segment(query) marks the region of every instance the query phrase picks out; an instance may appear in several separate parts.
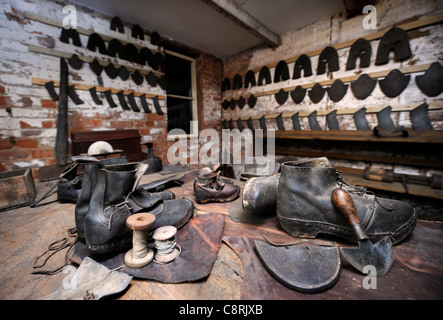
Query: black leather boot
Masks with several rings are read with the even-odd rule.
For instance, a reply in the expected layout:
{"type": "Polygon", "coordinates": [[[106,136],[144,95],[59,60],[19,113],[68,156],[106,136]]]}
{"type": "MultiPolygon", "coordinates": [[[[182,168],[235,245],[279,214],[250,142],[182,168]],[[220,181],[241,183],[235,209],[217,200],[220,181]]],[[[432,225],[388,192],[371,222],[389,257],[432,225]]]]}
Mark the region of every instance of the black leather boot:
{"type": "Polygon", "coordinates": [[[327,234],[341,237],[352,242],[356,242],[352,229],[346,220],[335,208],[331,199],[332,191],[338,187],[343,187],[350,193],[355,203],[361,225],[371,240],[378,240],[386,236],[390,237],[392,243],[397,243],[402,240],[414,229],[417,219],[414,207],[405,202],[395,200],[379,198],[364,188],[355,186],[344,181],[339,171],[329,166],[315,166],[313,162],[308,161],[303,163],[287,162],[282,165],[277,195],[277,216],[282,227],[292,236],[313,238],[320,234],[327,234]]]}
{"type": "MultiPolygon", "coordinates": [[[[82,181],[81,190],[76,202],[75,213],[75,220],[77,233],[80,240],[84,241],[84,221],[86,216],[88,212],[92,192],[95,188],[96,182],[96,168],[95,164],[84,164],[84,171],[82,181]]],[[[126,163],[126,157],[121,157],[117,158],[114,158],[99,160],[103,165],[107,165],[118,164],[126,163]]],[[[70,159],[75,163],[84,163],[80,160],[85,157],[80,156],[75,156],[70,159]]]]}
{"type": "MultiPolygon", "coordinates": [[[[92,193],[96,185],[96,175],[97,169],[95,164],[85,164],[84,169],[84,173],[82,179],[82,184],[79,197],[76,202],[75,213],[76,228],[78,236],[81,241],[85,241],[84,228],[84,221],[89,209],[89,205],[92,193]]],[[[165,191],[147,194],[146,196],[168,200],[175,198],[175,194],[169,190],[165,191]]],[[[99,160],[104,166],[127,163],[126,157],[121,157],[117,158],[112,158],[99,160]]],[[[83,157],[79,156],[72,157],[72,161],[77,161],[81,162],[83,157]]]]}
{"type": "Polygon", "coordinates": [[[193,203],[187,199],[174,199],[175,195],[170,191],[152,194],[137,186],[149,165],[142,163],[129,163],[106,165],[92,157],[77,157],[76,162],[90,166],[90,177],[94,177],[94,187],[90,188],[90,198],[87,213],[84,219],[84,237],[88,250],[93,253],[107,253],[121,250],[127,248],[131,245],[132,234],[125,224],[126,219],[132,214],[140,211],[152,213],[157,217],[156,223],[152,229],[165,225],[171,225],[180,228],[189,220],[193,213],[193,203]]]}

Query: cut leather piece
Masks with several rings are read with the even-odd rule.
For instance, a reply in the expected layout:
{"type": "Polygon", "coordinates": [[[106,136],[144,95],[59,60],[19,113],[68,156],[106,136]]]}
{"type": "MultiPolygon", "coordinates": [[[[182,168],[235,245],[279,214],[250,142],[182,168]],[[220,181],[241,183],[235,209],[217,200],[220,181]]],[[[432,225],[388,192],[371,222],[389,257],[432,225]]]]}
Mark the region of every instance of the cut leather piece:
{"type": "Polygon", "coordinates": [[[139,25],[136,24],[132,26],[131,31],[131,35],[133,38],[137,38],[141,40],[144,40],[144,33],[142,29],[139,25]]]}
{"type": "Polygon", "coordinates": [[[302,130],[299,119],[299,113],[297,112],[295,113],[294,113],[292,117],[290,118],[292,118],[293,128],[295,130],[302,130]]]}
{"type": "Polygon", "coordinates": [[[156,111],[156,112],[158,115],[162,115],[164,114],[159,103],[159,101],[158,96],[156,96],[152,99],[153,101],[154,107],[156,111]]]}
{"type": "Polygon", "coordinates": [[[428,116],[428,109],[429,105],[426,103],[424,103],[410,111],[410,116],[412,124],[414,130],[432,130],[434,129],[430,120],[428,116]]]}
{"type": "Polygon", "coordinates": [[[290,94],[292,99],[296,104],[300,104],[303,100],[305,98],[307,89],[300,86],[298,86],[293,90],[292,90],[290,94]]]}
{"type": "Polygon", "coordinates": [[[290,93],[284,90],[285,89],[281,89],[275,94],[275,98],[277,102],[279,105],[283,105],[287,100],[289,94],[290,93]]]}
{"type": "Polygon", "coordinates": [[[246,73],[244,83],[244,88],[247,88],[256,86],[256,84],[255,73],[251,70],[250,70],[246,73]]]}
{"type": "Polygon", "coordinates": [[[430,97],[434,97],[440,95],[443,91],[443,68],[439,62],[433,62],[429,68],[423,75],[416,76],[415,79],[417,85],[421,91],[426,95],[430,97]]]}
{"type": "Polygon", "coordinates": [[[120,33],[124,33],[124,27],[122,22],[120,18],[116,16],[112,18],[110,24],[110,29],[114,31],[116,31],[120,33]]]}
{"type": "Polygon", "coordinates": [[[93,100],[97,105],[101,105],[103,104],[102,100],[98,97],[96,89],[96,87],[91,87],[89,90],[91,97],[93,100]]]}
{"type": "Polygon", "coordinates": [[[383,129],[393,129],[395,128],[395,124],[393,122],[390,114],[391,114],[392,107],[388,106],[376,113],[376,114],[378,121],[378,126],[383,129]]]}
{"type": "Polygon", "coordinates": [[[371,129],[366,118],[366,109],[367,108],[363,107],[356,112],[353,115],[355,126],[356,124],[357,130],[371,130],[371,129]]]}
{"type": "Polygon", "coordinates": [[[269,68],[267,66],[263,66],[260,71],[259,73],[257,85],[260,86],[264,85],[263,84],[263,81],[265,82],[264,84],[270,84],[272,81],[269,68]]]}
{"type": "Polygon", "coordinates": [[[91,69],[96,75],[100,75],[103,70],[103,66],[99,63],[97,59],[94,59],[93,61],[89,63],[91,69]]]}
{"type": "Polygon", "coordinates": [[[59,40],[64,43],[70,43],[70,39],[72,40],[72,44],[78,47],[80,47],[82,46],[80,38],[78,33],[76,29],[70,28],[68,29],[62,28],[61,33],[59,40]]]}
{"type": "Polygon", "coordinates": [[[105,96],[105,97],[111,108],[116,108],[118,106],[114,101],[112,97],[112,91],[110,90],[108,90],[104,92],[105,96]]]}
{"type": "Polygon", "coordinates": [[[231,90],[231,84],[230,79],[226,77],[222,82],[222,92],[229,90],[231,90]]]}
{"type": "Polygon", "coordinates": [[[241,95],[237,101],[237,104],[240,109],[244,109],[243,108],[246,102],[245,97],[244,99],[241,95]]]}
{"type": "Polygon", "coordinates": [[[158,32],[154,31],[153,31],[150,36],[150,43],[156,46],[161,47],[163,46],[161,37],[158,32]]]}
{"type": "Polygon", "coordinates": [[[107,51],[106,46],[104,41],[99,34],[95,33],[93,33],[89,35],[87,46],[88,50],[95,52],[98,46],[98,49],[99,53],[103,54],[107,54],[107,51]]]}
{"type": "Polygon", "coordinates": [[[316,83],[313,87],[313,88],[309,90],[308,94],[310,98],[313,103],[317,103],[321,101],[323,98],[325,94],[326,90],[318,83],[316,83]]]}
{"type": "Polygon", "coordinates": [[[236,102],[237,103],[235,99],[234,98],[231,98],[230,102],[229,100],[229,108],[232,110],[234,110],[236,106],[236,102]]]}
{"type": "Polygon", "coordinates": [[[83,65],[83,61],[75,54],[73,54],[68,60],[69,65],[74,69],[77,70],[81,69],[83,65]]]}
{"type": "Polygon", "coordinates": [[[165,63],[163,55],[159,52],[157,52],[153,54],[152,58],[148,63],[153,69],[158,71],[159,70],[165,71],[165,63]]]}
{"type": "Polygon", "coordinates": [[[124,66],[120,66],[118,70],[118,76],[123,80],[127,80],[129,78],[130,74],[130,73],[124,66]]]}
{"type": "Polygon", "coordinates": [[[59,95],[55,90],[54,86],[54,82],[53,81],[49,81],[44,84],[44,85],[48,92],[51,98],[51,99],[55,101],[59,99],[59,95]]]}
{"type": "Polygon", "coordinates": [[[337,110],[333,110],[333,111],[327,114],[326,118],[329,130],[340,130],[340,126],[338,120],[336,116],[337,110]]]}
{"type": "Polygon", "coordinates": [[[244,128],[242,124],[242,122],[241,118],[238,118],[236,122],[237,122],[237,127],[240,132],[242,132],[244,128]]]}
{"type": "Polygon", "coordinates": [[[127,95],[128,100],[131,108],[134,112],[140,112],[140,110],[137,105],[134,97],[134,93],[132,91],[131,93],[127,95]]]}
{"type": "Polygon", "coordinates": [[[147,81],[150,86],[155,87],[157,84],[158,80],[154,73],[151,71],[145,76],[147,81]]]}
{"type": "Polygon", "coordinates": [[[387,97],[392,98],[399,96],[406,88],[410,80],[411,75],[404,75],[399,69],[394,69],[383,79],[379,81],[379,86],[382,91],[387,97]]]}
{"type": "Polygon", "coordinates": [[[339,249],[336,245],[327,246],[317,245],[312,245],[305,243],[283,246],[275,246],[263,241],[255,240],[254,244],[259,257],[265,267],[274,278],[286,286],[294,290],[307,293],[312,293],[324,291],[332,287],[337,281],[340,275],[341,265],[339,249]]]}
{"type": "Polygon", "coordinates": [[[127,43],[129,44],[124,45],[122,51],[122,56],[121,54],[120,58],[127,61],[134,62],[138,63],[140,60],[139,53],[137,49],[132,43],[127,43]]]}
{"type": "Polygon", "coordinates": [[[254,107],[257,101],[257,98],[252,94],[248,97],[247,102],[249,107],[252,108],[254,107]]]}
{"type": "Polygon", "coordinates": [[[152,51],[148,48],[146,47],[144,47],[140,49],[139,54],[139,58],[138,63],[142,65],[146,65],[147,63],[149,66],[149,60],[150,62],[153,58],[153,54],[152,51]]]}
{"type": "Polygon", "coordinates": [[[328,95],[331,100],[335,102],[339,102],[345,95],[348,89],[349,84],[345,84],[339,79],[338,79],[334,81],[333,85],[327,88],[328,95]]]}
{"type": "Polygon", "coordinates": [[[259,120],[260,128],[265,131],[267,130],[266,122],[265,120],[265,116],[263,115],[259,120]]]}
{"type": "Polygon", "coordinates": [[[247,119],[247,125],[249,129],[253,131],[254,129],[254,127],[252,123],[252,119],[251,117],[247,119]]]}
{"type": "Polygon", "coordinates": [[[128,106],[125,98],[124,91],[122,90],[117,93],[118,99],[123,110],[130,110],[129,106],[128,106]]]}
{"type": "Polygon", "coordinates": [[[234,90],[239,89],[241,89],[243,86],[242,79],[240,75],[238,74],[236,74],[233,79],[232,89],[234,90]]]}
{"type": "Polygon", "coordinates": [[[123,46],[121,42],[117,39],[111,39],[108,44],[108,48],[107,55],[112,57],[116,57],[117,55],[120,59],[122,55],[123,46]]]}
{"type": "Polygon", "coordinates": [[[303,69],[303,75],[304,77],[308,77],[312,75],[312,70],[311,61],[308,55],[302,54],[296,61],[294,65],[293,74],[292,80],[293,79],[297,79],[301,77],[301,72],[303,69]]]}
{"type": "Polygon", "coordinates": [[[168,83],[167,78],[166,80],[166,76],[163,75],[158,78],[157,83],[160,87],[161,89],[166,90],[168,83]]]}
{"type": "MultiPolygon", "coordinates": [[[[165,283],[179,283],[199,280],[207,277],[210,273],[217,257],[221,242],[222,235],[224,227],[224,216],[220,214],[207,214],[203,215],[196,215],[182,228],[176,234],[176,242],[182,249],[181,253],[175,260],[170,263],[161,265],[156,263],[151,263],[143,268],[135,269],[124,266],[118,271],[126,273],[136,278],[153,280],[165,283]]],[[[116,268],[124,264],[125,251],[113,256],[94,257],[96,261],[111,269],[116,268]]],[[[74,253],[70,260],[74,263],[80,264],[83,258],[90,255],[82,242],[77,242],[74,253]]],[[[148,245],[153,247],[152,243],[148,245]]]]}
{"type": "Polygon", "coordinates": [[[326,65],[328,68],[328,72],[338,71],[339,69],[339,65],[338,54],[335,48],[328,46],[320,53],[318,61],[317,71],[317,75],[325,74],[326,70],[326,65]]]}
{"type": "Polygon", "coordinates": [[[70,283],[75,285],[66,287],[65,285],[51,294],[44,297],[43,300],[98,300],[124,291],[129,285],[133,277],[125,273],[109,269],[89,257],[85,257],[78,268],[70,279],[70,283]]]}
{"type": "Polygon", "coordinates": [[[72,85],[68,87],[68,94],[71,99],[76,105],[83,104],[84,102],[85,101],[81,100],[77,94],[75,89],[75,85],[72,85]]]}
{"type": "Polygon", "coordinates": [[[151,111],[149,107],[146,99],[146,95],[144,94],[143,94],[139,96],[140,98],[141,104],[143,109],[145,113],[151,113],[151,111]]]}
{"type": "Polygon", "coordinates": [[[387,64],[389,60],[389,55],[391,51],[394,51],[394,61],[403,61],[409,59],[412,55],[409,42],[409,38],[406,32],[402,29],[397,27],[393,27],[388,31],[384,34],[379,43],[375,64],[380,65],[387,64]]]}
{"type": "Polygon", "coordinates": [[[282,114],[279,114],[276,118],[277,126],[278,130],[285,130],[284,124],[282,118],[282,114]]]}
{"type": "Polygon", "coordinates": [[[118,69],[111,63],[109,63],[104,69],[105,72],[109,78],[114,79],[118,76],[118,69]]]}
{"type": "Polygon", "coordinates": [[[132,71],[131,78],[136,85],[141,85],[143,82],[144,77],[142,76],[138,70],[135,70],[133,73],[132,71]]]}
{"type": "Polygon", "coordinates": [[[316,117],[317,117],[317,111],[313,111],[308,117],[308,120],[311,130],[322,130],[320,126],[316,117]]]}
{"type": "Polygon", "coordinates": [[[229,101],[225,99],[224,99],[222,103],[222,107],[224,110],[228,110],[229,106],[229,101]]]}
{"type": "Polygon", "coordinates": [[[278,83],[278,82],[287,80],[290,78],[289,73],[289,69],[287,64],[285,61],[281,60],[281,62],[280,60],[275,68],[274,77],[274,83],[278,83]]]}
{"type": "Polygon", "coordinates": [[[347,61],[346,70],[351,70],[356,68],[356,63],[357,59],[360,59],[359,67],[364,68],[369,67],[372,53],[372,47],[369,41],[363,38],[358,38],[352,45],[349,51],[349,55],[347,61]]]}
{"type": "Polygon", "coordinates": [[[229,129],[232,130],[234,129],[234,127],[232,119],[229,119],[228,124],[229,129]]]}
{"type": "Polygon", "coordinates": [[[355,82],[351,83],[351,88],[353,93],[357,98],[362,100],[366,98],[371,94],[375,87],[377,83],[377,79],[372,79],[369,75],[365,74],[362,74],[355,82]]]}
{"type": "Polygon", "coordinates": [[[228,129],[227,123],[226,119],[221,122],[222,124],[222,128],[224,129],[228,129]]]}

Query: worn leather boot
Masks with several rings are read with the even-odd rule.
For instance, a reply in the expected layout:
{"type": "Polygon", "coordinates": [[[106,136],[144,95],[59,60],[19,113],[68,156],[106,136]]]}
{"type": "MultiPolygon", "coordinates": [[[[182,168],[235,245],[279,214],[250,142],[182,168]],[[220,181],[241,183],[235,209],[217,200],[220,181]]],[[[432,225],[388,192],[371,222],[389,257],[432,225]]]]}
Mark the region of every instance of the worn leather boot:
{"type": "MultiPolygon", "coordinates": [[[[91,198],[92,192],[95,188],[96,182],[96,172],[94,164],[85,164],[80,193],[77,200],[75,210],[75,220],[77,233],[80,240],[84,241],[84,221],[89,209],[89,203],[91,198]]],[[[121,157],[117,158],[114,158],[99,160],[103,165],[109,165],[122,163],[126,163],[126,157],[121,157]]],[[[81,162],[82,156],[75,156],[70,159],[78,165],[80,160],[80,164],[81,162]]]]}
{"type": "Polygon", "coordinates": [[[158,222],[171,224],[178,228],[184,225],[190,218],[193,212],[193,203],[187,199],[181,199],[163,200],[173,192],[168,191],[161,193],[162,197],[154,195],[138,187],[139,182],[149,165],[141,163],[130,163],[106,165],[92,157],[80,157],[76,162],[91,165],[91,176],[95,176],[95,187],[92,189],[87,213],[84,219],[84,240],[89,251],[93,253],[107,253],[121,250],[130,247],[132,240],[132,235],[125,224],[126,219],[132,214],[140,211],[151,212],[157,216],[161,214],[164,218],[158,222]]]}
{"type": "Polygon", "coordinates": [[[227,202],[235,200],[239,196],[240,190],[239,186],[233,184],[227,183],[220,178],[220,171],[216,172],[209,168],[204,168],[197,172],[194,182],[194,190],[197,202],[199,203],[218,202],[227,202]]]}
{"type": "MultiPolygon", "coordinates": [[[[278,184],[280,177],[280,173],[268,176],[260,176],[249,178],[245,184],[242,195],[242,205],[244,209],[253,214],[258,214],[276,212],[277,196],[278,184]]],[[[294,165],[315,166],[330,166],[328,159],[324,156],[319,158],[303,159],[304,160],[293,161],[294,165]]]]}
{"type": "MultiPolygon", "coordinates": [[[[75,213],[75,220],[77,233],[80,241],[85,241],[84,228],[84,221],[89,209],[89,205],[92,193],[96,185],[96,175],[97,169],[95,164],[84,164],[84,171],[80,193],[76,202],[75,213]]],[[[144,194],[145,197],[152,197],[167,200],[175,199],[175,195],[173,192],[166,190],[166,191],[144,194]]],[[[99,160],[105,167],[108,165],[122,164],[127,162],[126,157],[121,157],[117,158],[112,158],[99,160]]],[[[77,160],[81,162],[82,156],[74,156],[72,159],[73,163],[77,160]]],[[[137,187],[139,190],[141,187],[137,187]]]]}
{"type": "Polygon", "coordinates": [[[242,205],[245,210],[249,212],[254,214],[271,213],[275,213],[276,209],[277,191],[280,173],[274,175],[261,177],[254,177],[247,180],[244,187],[242,195],[242,205]]]}
{"type": "Polygon", "coordinates": [[[404,239],[414,228],[416,223],[416,216],[415,209],[406,202],[395,200],[379,198],[364,188],[355,186],[344,181],[339,171],[325,163],[325,166],[315,166],[315,162],[306,161],[301,163],[293,162],[286,162],[282,166],[277,195],[277,216],[282,227],[292,236],[313,238],[320,234],[327,234],[341,237],[351,242],[356,242],[352,229],[346,220],[334,206],[331,199],[332,192],[335,188],[342,187],[350,193],[354,201],[362,227],[366,232],[370,239],[376,241],[386,236],[390,237],[393,244],[397,243],[404,239]]]}

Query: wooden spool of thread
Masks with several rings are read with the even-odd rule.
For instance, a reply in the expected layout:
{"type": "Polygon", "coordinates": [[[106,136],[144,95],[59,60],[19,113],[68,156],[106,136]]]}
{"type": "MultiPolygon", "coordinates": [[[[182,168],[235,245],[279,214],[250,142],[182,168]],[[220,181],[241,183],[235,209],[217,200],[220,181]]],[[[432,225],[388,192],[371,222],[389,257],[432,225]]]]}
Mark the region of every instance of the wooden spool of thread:
{"type": "Polygon", "coordinates": [[[149,264],[153,259],[154,255],[154,251],[147,246],[147,230],[154,225],[156,220],[155,216],[149,213],[140,213],[129,216],[126,220],[126,225],[129,229],[133,231],[133,248],[126,253],[124,259],[125,263],[128,267],[135,268],[141,268],[149,264]]]}
{"type": "Polygon", "coordinates": [[[177,230],[174,226],[166,226],[156,229],[151,237],[155,240],[155,247],[157,250],[154,257],[154,261],[160,264],[166,264],[172,261],[178,257],[181,251],[180,245],[176,244],[175,237],[177,230]]]}

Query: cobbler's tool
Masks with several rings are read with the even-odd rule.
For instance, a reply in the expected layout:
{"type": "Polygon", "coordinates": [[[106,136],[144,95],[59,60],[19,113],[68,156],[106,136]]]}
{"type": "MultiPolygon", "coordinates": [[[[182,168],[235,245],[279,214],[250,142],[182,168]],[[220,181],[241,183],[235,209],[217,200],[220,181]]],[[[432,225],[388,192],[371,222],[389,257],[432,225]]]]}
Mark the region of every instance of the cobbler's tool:
{"type": "Polygon", "coordinates": [[[374,245],[369,239],[360,224],[356,209],[355,204],[349,192],[342,188],[335,188],[332,193],[332,202],[337,209],[347,220],[351,225],[358,242],[358,248],[352,247],[341,247],[340,250],[342,254],[350,264],[358,270],[363,273],[366,266],[372,266],[375,268],[377,276],[382,276],[388,273],[393,263],[393,250],[391,241],[389,237],[385,237],[374,245]]]}

